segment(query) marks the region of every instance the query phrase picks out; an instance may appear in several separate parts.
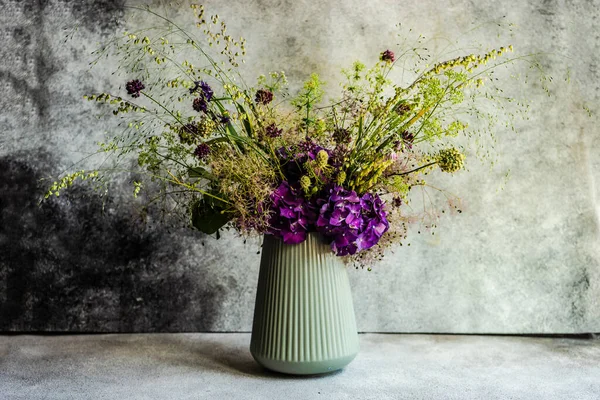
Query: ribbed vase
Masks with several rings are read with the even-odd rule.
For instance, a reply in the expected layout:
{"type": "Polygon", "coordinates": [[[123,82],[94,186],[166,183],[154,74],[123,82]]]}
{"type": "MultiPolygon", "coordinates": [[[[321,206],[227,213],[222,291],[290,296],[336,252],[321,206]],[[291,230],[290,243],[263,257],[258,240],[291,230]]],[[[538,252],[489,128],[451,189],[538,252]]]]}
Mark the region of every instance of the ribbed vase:
{"type": "Polygon", "coordinates": [[[290,374],[318,374],[341,369],[353,360],[359,349],[358,337],[351,292],[345,265],[332,252],[330,247],[322,242],[318,234],[310,233],[306,241],[295,245],[284,244],[281,239],[270,235],[265,235],[260,268],[250,350],[256,361],[268,369],[290,374]]]}

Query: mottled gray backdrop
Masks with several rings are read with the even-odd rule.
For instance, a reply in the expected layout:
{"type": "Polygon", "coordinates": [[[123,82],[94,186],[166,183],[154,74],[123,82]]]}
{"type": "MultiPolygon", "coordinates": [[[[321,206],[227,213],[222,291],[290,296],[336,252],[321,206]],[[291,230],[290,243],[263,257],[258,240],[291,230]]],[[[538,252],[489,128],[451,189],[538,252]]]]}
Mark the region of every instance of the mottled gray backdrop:
{"type": "MultiPolygon", "coordinates": [[[[396,48],[396,22],[432,37],[454,37],[480,24],[484,26],[466,39],[500,46],[493,21],[504,16],[517,28],[511,40],[519,52],[554,52],[540,57],[547,71],[555,75],[552,98],[544,95],[536,82],[506,85],[507,91],[530,97],[533,109],[529,120],[517,123],[519,133],[498,129],[498,167],[492,170],[469,157],[469,170],[437,184],[462,197],[462,214],[443,217],[435,236],[413,229],[409,246],[398,247],[371,271],[350,270],[359,330],[386,332],[569,333],[600,331],[600,244],[599,240],[600,188],[600,144],[597,115],[587,116],[584,105],[596,112],[600,90],[599,1],[520,0],[496,1],[434,1],[350,0],[340,1],[238,0],[223,2],[212,0],[206,6],[229,21],[229,31],[247,37],[249,52],[245,75],[252,77],[269,70],[285,70],[294,86],[315,70],[335,89],[340,69],[358,58],[369,63],[385,48],[396,48]],[[570,69],[571,83],[563,82],[567,64],[570,69]],[[510,168],[512,177],[503,184],[503,175],[510,168]]],[[[0,0],[0,331],[250,331],[259,257],[259,239],[246,242],[228,233],[219,241],[186,229],[158,224],[147,228],[140,226],[130,192],[118,187],[102,199],[82,185],[68,196],[37,206],[42,190],[39,179],[57,174],[88,153],[114,123],[113,118],[99,117],[100,107],[82,101],[82,94],[118,89],[122,82],[111,79],[108,66],[89,70],[90,53],[103,40],[122,30],[130,10],[119,0],[0,0]]]]}

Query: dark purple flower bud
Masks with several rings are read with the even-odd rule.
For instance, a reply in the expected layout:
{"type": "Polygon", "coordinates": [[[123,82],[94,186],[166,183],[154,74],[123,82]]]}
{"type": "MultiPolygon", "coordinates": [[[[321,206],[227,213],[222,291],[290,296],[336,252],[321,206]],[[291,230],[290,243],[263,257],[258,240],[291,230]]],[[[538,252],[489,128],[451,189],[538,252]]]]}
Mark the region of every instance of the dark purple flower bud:
{"type": "Polygon", "coordinates": [[[277,127],[273,122],[272,124],[268,125],[265,130],[266,136],[270,137],[271,138],[276,138],[281,136],[283,132],[283,130],[278,128],[277,127]]]}
{"type": "Polygon", "coordinates": [[[333,133],[333,137],[334,141],[338,144],[349,144],[351,140],[351,136],[349,131],[347,129],[341,128],[336,128],[333,133]]]}
{"type": "Polygon", "coordinates": [[[401,136],[404,143],[409,149],[412,149],[412,145],[414,140],[414,134],[408,131],[403,131],[405,132],[402,132],[401,136]]]}
{"type": "Polygon", "coordinates": [[[206,113],[208,109],[208,104],[206,100],[202,97],[194,99],[193,104],[193,109],[198,112],[202,112],[206,113]]]}
{"type": "Polygon", "coordinates": [[[258,104],[268,105],[273,99],[273,94],[270,90],[264,89],[258,89],[255,96],[255,102],[258,104]]]}
{"type": "Polygon", "coordinates": [[[396,107],[395,110],[397,114],[402,115],[409,112],[411,109],[411,107],[406,103],[402,103],[396,107]]]}
{"type": "Polygon", "coordinates": [[[137,79],[127,82],[126,87],[127,93],[133,97],[136,98],[140,97],[140,92],[145,89],[145,87],[141,81],[137,79]]]}
{"type": "Polygon", "coordinates": [[[203,144],[198,145],[194,152],[194,155],[200,159],[204,161],[208,158],[209,155],[211,150],[209,145],[205,143],[201,143],[203,144]]]}
{"type": "Polygon", "coordinates": [[[395,61],[395,57],[394,53],[390,50],[384,50],[386,51],[382,52],[380,57],[381,61],[387,62],[388,63],[392,63],[395,61]]]}
{"type": "Polygon", "coordinates": [[[230,121],[230,117],[226,115],[222,115],[218,117],[220,123],[224,124],[228,124],[230,121]]]}

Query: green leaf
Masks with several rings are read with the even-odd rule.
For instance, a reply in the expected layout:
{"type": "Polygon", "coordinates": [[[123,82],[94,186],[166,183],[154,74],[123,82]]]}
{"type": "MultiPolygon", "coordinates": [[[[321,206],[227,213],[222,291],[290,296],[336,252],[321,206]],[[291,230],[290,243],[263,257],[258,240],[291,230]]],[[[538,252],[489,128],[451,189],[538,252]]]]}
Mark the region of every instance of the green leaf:
{"type": "Polygon", "coordinates": [[[218,233],[218,230],[231,220],[230,214],[224,209],[210,204],[204,200],[200,200],[192,206],[192,212],[191,221],[193,226],[200,231],[207,234],[211,234],[218,233]]]}
{"type": "Polygon", "coordinates": [[[242,105],[236,102],[235,104],[237,109],[240,114],[243,114],[247,116],[242,121],[244,128],[246,131],[247,136],[252,137],[253,137],[253,131],[252,127],[250,123],[248,114],[242,105]]]}
{"type": "Polygon", "coordinates": [[[216,178],[215,176],[205,169],[201,167],[191,167],[189,168],[188,169],[188,176],[191,178],[204,178],[210,180],[215,180],[216,178]]]}

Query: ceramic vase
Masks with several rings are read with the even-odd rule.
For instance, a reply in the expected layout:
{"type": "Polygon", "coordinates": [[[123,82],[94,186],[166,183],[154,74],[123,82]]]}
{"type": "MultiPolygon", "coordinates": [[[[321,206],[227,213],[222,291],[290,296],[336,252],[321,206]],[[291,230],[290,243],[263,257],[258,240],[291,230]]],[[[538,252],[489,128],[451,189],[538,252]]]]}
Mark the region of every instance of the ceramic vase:
{"type": "Polygon", "coordinates": [[[280,238],[265,234],[258,282],[250,350],[256,361],[267,369],[289,374],[309,375],[331,372],[343,368],[355,358],[359,349],[359,344],[352,298],[346,267],[340,258],[333,253],[329,245],[325,244],[318,233],[309,233],[307,239],[299,244],[284,244],[280,238]]]}

